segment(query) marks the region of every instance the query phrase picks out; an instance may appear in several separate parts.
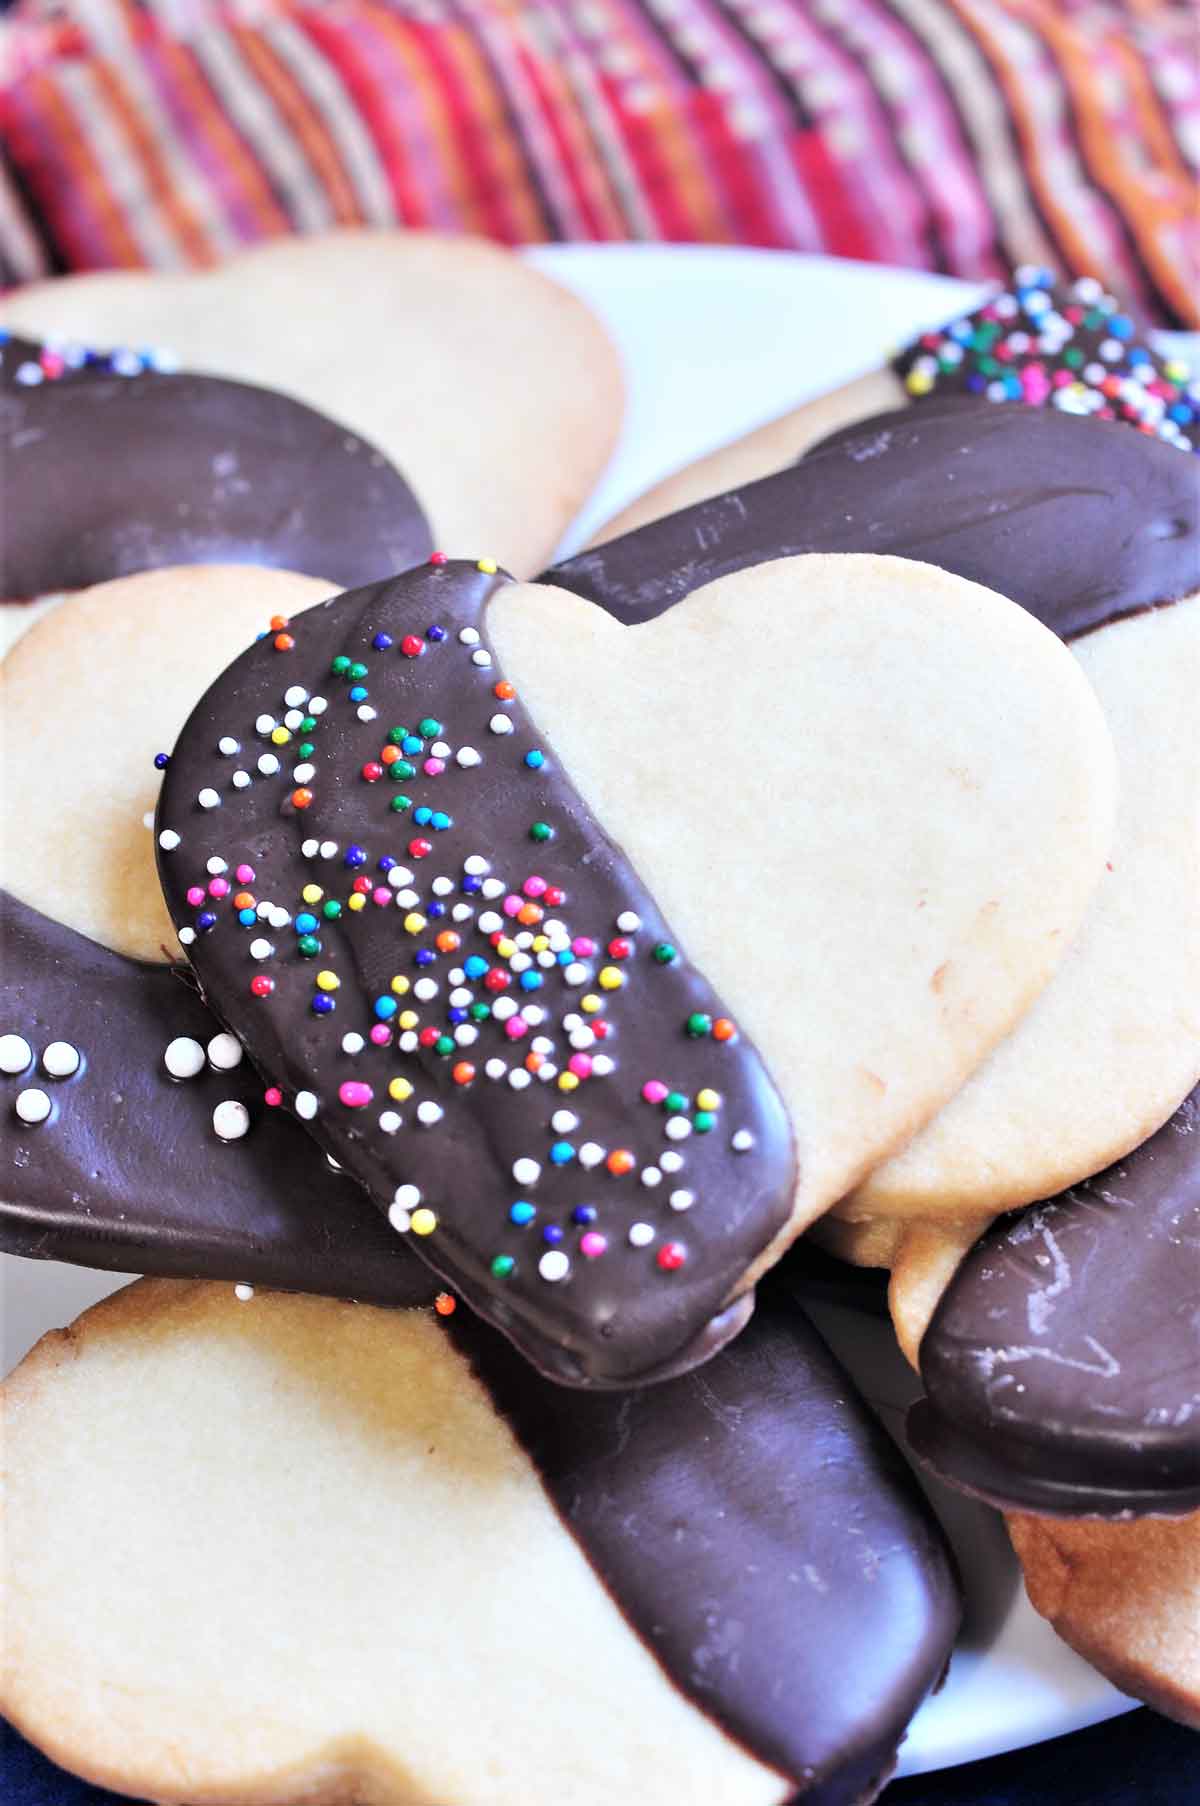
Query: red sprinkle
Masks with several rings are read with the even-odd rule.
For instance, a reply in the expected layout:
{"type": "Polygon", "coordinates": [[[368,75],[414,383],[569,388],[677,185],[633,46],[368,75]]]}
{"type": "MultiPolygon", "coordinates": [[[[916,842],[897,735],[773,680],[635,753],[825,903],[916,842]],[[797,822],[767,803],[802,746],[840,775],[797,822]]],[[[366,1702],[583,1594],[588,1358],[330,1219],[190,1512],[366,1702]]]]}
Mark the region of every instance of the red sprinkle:
{"type": "Polygon", "coordinates": [[[404,636],[400,643],[400,649],[403,655],[409,658],[416,658],[422,655],[425,649],[425,643],[423,639],[416,635],[409,634],[404,636]]]}
{"type": "Polygon", "coordinates": [[[687,1256],[686,1247],[675,1240],[662,1245],[656,1255],[657,1264],[662,1271],[677,1271],[685,1263],[687,1256]]]}

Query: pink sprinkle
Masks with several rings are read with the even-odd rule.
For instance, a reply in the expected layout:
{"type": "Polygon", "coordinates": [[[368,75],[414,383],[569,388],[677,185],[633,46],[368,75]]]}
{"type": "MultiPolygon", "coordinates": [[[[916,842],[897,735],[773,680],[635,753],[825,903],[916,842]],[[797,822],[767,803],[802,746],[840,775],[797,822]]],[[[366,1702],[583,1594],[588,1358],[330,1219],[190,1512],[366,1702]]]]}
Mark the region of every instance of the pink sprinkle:
{"type": "Polygon", "coordinates": [[[387,1025],[383,1023],[376,1023],[369,1031],[370,1039],[374,1045],[382,1046],[390,1044],[391,1032],[387,1025]]]}
{"type": "Polygon", "coordinates": [[[503,907],[504,913],[511,918],[516,916],[523,906],[520,896],[510,893],[504,900],[503,907]]]}
{"type": "Polygon", "coordinates": [[[1068,386],[1076,380],[1073,372],[1068,369],[1059,369],[1054,372],[1053,381],[1054,388],[1062,388],[1068,386]]]}
{"type": "Polygon", "coordinates": [[[222,877],[218,877],[211,880],[208,887],[209,893],[213,898],[222,899],[228,894],[230,887],[228,880],[222,877]]]}
{"type": "Polygon", "coordinates": [[[386,886],[381,886],[374,889],[372,893],[372,902],[377,906],[382,908],[390,904],[392,897],[391,891],[386,886]]]}
{"type": "Polygon", "coordinates": [[[588,958],[595,954],[597,946],[596,942],[590,938],[581,936],[573,939],[571,945],[572,952],[579,958],[588,958]]]}
{"type": "Polygon", "coordinates": [[[194,907],[199,907],[205,900],[205,892],[202,886],[190,886],[186,894],[188,903],[194,907]]]}
{"type": "Polygon", "coordinates": [[[367,1107],[373,1100],[373,1091],[370,1085],[360,1081],[344,1081],[339,1088],[339,1097],[342,1104],[349,1108],[359,1109],[367,1107]]]}
{"type": "Polygon", "coordinates": [[[513,1040],[517,1040],[521,1038],[528,1032],[529,1024],[522,1015],[517,1014],[507,1019],[504,1025],[506,1035],[513,1040]]]}
{"type": "Polygon", "coordinates": [[[655,1104],[662,1102],[668,1095],[668,1087],[659,1080],[650,1080],[643,1085],[641,1094],[644,1100],[650,1103],[655,1104]]]}
{"type": "Polygon", "coordinates": [[[602,1234],[595,1231],[588,1231],[581,1238],[579,1246],[581,1254],[590,1259],[594,1259],[602,1255],[607,1249],[607,1238],[602,1234]]]}
{"type": "Polygon", "coordinates": [[[426,775],[433,776],[441,774],[445,769],[445,761],[438,757],[430,757],[423,762],[423,769],[426,775]]]}
{"type": "Polygon", "coordinates": [[[264,1101],[266,1105],[273,1108],[281,1106],[283,1099],[283,1093],[278,1087],[269,1087],[264,1094],[264,1101]]]}
{"type": "Polygon", "coordinates": [[[522,888],[525,896],[529,898],[536,898],[542,896],[548,888],[547,882],[542,876],[532,875],[525,880],[522,888]]]}
{"type": "Polygon", "coordinates": [[[574,1053],[568,1061],[568,1067],[571,1072],[582,1079],[590,1076],[592,1072],[592,1060],[590,1056],[584,1053],[574,1053]]]}
{"type": "Polygon", "coordinates": [[[246,884],[253,882],[255,878],[255,869],[247,863],[241,863],[236,869],[235,876],[239,883],[246,884]]]}

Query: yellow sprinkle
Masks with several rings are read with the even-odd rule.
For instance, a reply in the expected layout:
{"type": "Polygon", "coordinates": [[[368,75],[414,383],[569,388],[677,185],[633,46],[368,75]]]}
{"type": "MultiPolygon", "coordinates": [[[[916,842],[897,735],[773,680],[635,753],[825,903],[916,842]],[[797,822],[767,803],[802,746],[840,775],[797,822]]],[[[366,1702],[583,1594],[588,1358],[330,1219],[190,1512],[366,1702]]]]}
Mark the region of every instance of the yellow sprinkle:
{"type": "Polygon", "coordinates": [[[316,984],[319,989],[326,992],[331,992],[339,988],[341,982],[335,972],[325,969],[318,972],[316,976],[316,984]]]}
{"type": "Polygon", "coordinates": [[[598,975],[598,980],[602,988],[606,990],[615,990],[621,988],[625,982],[624,976],[620,969],[614,966],[608,966],[601,969],[598,975]]]}
{"type": "Polygon", "coordinates": [[[361,893],[354,893],[347,899],[347,907],[353,911],[360,911],[365,907],[366,899],[361,893]]]}
{"type": "Polygon", "coordinates": [[[404,1102],[413,1094],[413,1085],[403,1077],[395,1077],[389,1084],[388,1089],[389,1097],[398,1102],[404,1102]]]}
{"type": "Polygon", "coordinates": [[[404,995],[410,990],[410,980],[403,975],[394,975],[390,983],[390,988],[396,995],[404,995]]]}
{"type": "Polygon", "coordinates": [[[499,941],[496,946],[496,952],[501,959],[509,959],[518,950],[515,941],[505,938],[499,941]]]}
{"type": "Polygon", "coordinates": [[[273,744],[278,745],[282,745],[286,744],[290,741],[291,737],[289,730],[281,726],[277,726],[272,732],[270,737],[273,744]]]}
{"type": "Polygon", "coordinates": [[[915,369],[910,371],[905,380],[905,385],[909,393],[915,396],[927,395],[934,388],[934,379],[930,374],[915,369]]]}
{"type": "Polygon", "coordinates": [[[426,918],[418,912],[413,911],[406,915],[403,922],[404,929],[411,935],[417,935],[427,926],[426,918]]]}
{"type": "Polygon", "coordinates": [[[561,1091],[568,1092],[578,1088],[580,1081],[577,1075],[569,1071],[564,1071],[558,1075],[557,1086],[561,1091]]]}
{"type": "Polygon", "coordinates": [[[695,1102],[698,1109],[707,1112],[712,1112],[718,1110],[721,1104],[720,1094],[712,1088],[703,1088],[697,1093],[695,1102]]]}
{"type": "Polygon", "coordinates": [[[437,1225],[436,1212],[426,1207],[419,1207],[411,1216],[411,1228],[414,1233],[421,1236],[429,1235],[434,1231],[437,1225]]]}
{"type": "Polygon", "coordinates": [[[477,566],[478,570],[486,574],[495,574],[498,568],[496,560],[489,557],[485,557],[477,560],[477,566]]]}
{"type": "Polygon", "coordinates": [[[532,944],[532,951],[538,954],[549,949],[549,938],[545,935],[539,935],[534,937],[532,944]]]}
{"type": "Polygon", "coordinates": [[[304,902],[311,905],[320,901],[324,894],[323,889],[319,886],[311,883],[304,886],[301,894],[304,902]]]}
{"type": "Polygon", "coordinates": [[[407,1010],[400,1013],[397,1019],[401,1031],[409,1031],[414,1029],[418,1026],[420,1018],[418,1013],[412,1010],[407,1010]]]}
{"type": "Polygon", "coordinates": [[[603,1009],[603,1000],[594,993],[588,993],[580,999],[580,1008],[587,1013],[594,1013],[603,1009]]]}

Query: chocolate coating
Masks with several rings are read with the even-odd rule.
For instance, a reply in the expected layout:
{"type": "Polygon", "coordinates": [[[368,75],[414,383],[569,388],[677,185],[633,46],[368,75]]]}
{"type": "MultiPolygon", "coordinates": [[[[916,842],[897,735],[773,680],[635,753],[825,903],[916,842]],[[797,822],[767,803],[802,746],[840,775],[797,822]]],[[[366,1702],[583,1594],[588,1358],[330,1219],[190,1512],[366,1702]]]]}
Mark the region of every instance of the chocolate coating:
{"type": "Polygon", "coordinates": [[[789,469],[679,511],[552,567],[543,578],[598,603],[626,623],[654,618],[703,583],[769,559],[803,553],[868,552],[914,558],[983,584],[1015,600],[1062,637],[1072,638],[1130,614],[1189,595],[1200,587],[1200,485],[1195,464],[1166,445],[1107,423],[1021,408],[966,402],[895,410],[841,431],[789,469]]]}
{"type": "Polygon", "coordinates": [[[920,1346],[921,1373],[928,1393],[910,1412],[907,1431],[915,1451],[944,1479],[1007,1510],[1112,1516],[1134,1511],[1185,1513],[1200,1508],[1200,1091],[1198,1086],[1164,1127],[1132,1154],[1091,1179],[995,1228],[969,1253],[943,1297],[920,1346]]]}
{"type": "Polygon", "coordinates": [[[99,1269],[250,1282],[395,1306],[430,1304],[438,1288],[432,1275],[380,1218],[356,1184],[332,1171],[288,1113],[264,1106],[262,1084],[248,1063],[178,1082],[168,1075],[162,1058],[169,1041],[186,1035],[205,1047],[222,1026],[204,1005],[187,968],[145,964],[111,952],[0,891],[0,1033],[22,1035],[37,1056],[52,1039],[68,1040],[83,1053],[83,1065],[73,1078],[54,1082],[32,1066],[27,1074],[2,1075],[0,1249],[13,1254],[70,1261],[99,1269]],[[242,1102],[251,1114],[249,1134],[225,1143],[214,1132],[211,1112],[225,1098],[242,1102]],[[37,1084],[53,1098],[52,1118],[27,1128],[11,1107],[21,1087],[37,1084]]]}
{"type": "Polygon", "coordinates": [[[0,345],[0,506],[5,536],[0,591],[9,600],[74,589],[144,570],[173,564],[246,563],[295,570],[352,587],[419,563],[433,547],[428,523],[409,485],[380,452],[355,433],[281,393],[206,376],[162,373],[151,368],[120,376],[103,359],[31,384],[17,374],[38,364],[42,346],[12,337],[0,345]]]}
{"type": "Polygon", "coordinates": [[[685,956],[658,961],[651,950],[678,940],[503,681],[483,631],[485,600],[507,578],[461,563],[423,566],[400,579],[343,595],[291,620],[295,649],[281,655],[268,637],[240,656],[208,691],[186,724],[166,772],[157,821],[163,891],[206,995],[290,1104],[303,1092],[320,1100],[308,1130],[381,1206],[437,1212],[411,1245],[553,1377],[578,1385],[638,1383],[705,1356],[740,1321],[724,1314],[750,1266],[789,1219],[795,1175],[790,1128],[782,1104],[749,1042],[688,1032],[693,1017],[711,1025],[731,1015],[685,956]],[[286,745],[283,770],[236,790],[218,740],[233,735],[253,770],[286,694],[295,685],[333,698],[299,732],[312,738],[296,779],[286,745]],[[240,925],[231,898],[211,907],[203,889],[212,857],[253,867],[255,897],[291,912],[282,930],[240,925]],[[341,916],[299,929],[302,889],[316,881],[341,916]],[[502,934],[531,928],[545,920],[541,965],[502,934]],[[641,1088],[660,1077],[683,1099],[668,1111],[641,1088]],[[373,1028],[385,1042],[342,1051],[346,1030],[367,1038],[373,1028]],[[552,1081],[571,1061],[582,1082],[569,1092],[552,1081]],[[388,760],[427,717],[407,759],[388,760]],[[332,672],[337,658],[361,665],[361,677],[332,672]],[[270,997],[252,995],[254,977],[274,981],[270,997]],[[692,1103],[706,1087],[720,1094],[718,1106],[692,1103]],[[161,832],[182,836],[175,850],[162,851],[161,832]],[[372,896],[356,914],[355,881],[372,896]],[[551,1084],[531,1075],[552,1062],[551,1084]]]}
{"type": "Polygon", "coordinates": [[[703,1370],[636,1393],[578,1395],[534,1378],[513,1350],[483,1324],[457,1312],[449,1329],[531,1457],[551,1500],[631,1624],[681,1691],[759,1759],[796,1784],[805,1806],[843,1806],[874,1797],[891,1770],[897,1746],[921,1698],[941,1679],[957,1632],[959,1596],[945,1545],[905,1462],[854,1394],[828,1350],[782,1286],[766,1281],[756,1318],[730,1349],[703,1370]]]}

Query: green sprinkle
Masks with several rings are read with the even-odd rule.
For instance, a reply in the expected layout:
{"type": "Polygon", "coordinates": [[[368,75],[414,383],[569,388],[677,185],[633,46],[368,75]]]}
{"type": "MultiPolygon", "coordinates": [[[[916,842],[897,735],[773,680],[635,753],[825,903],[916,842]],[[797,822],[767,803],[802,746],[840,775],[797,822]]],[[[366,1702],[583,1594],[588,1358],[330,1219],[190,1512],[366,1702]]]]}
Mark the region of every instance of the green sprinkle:
{"type": "Polygon", "coordinates": [[[390,778],[394,781],[399,781],[416,776],[416,767],[406,759],[397,759],[388,768],[390,778]]]}
{"type": "Polygon", "coordinates": [[[536,843],[544,843],[554,839],[555,831],[551,825],[543,821],[535,821],[531,826],[529,832],[530,839],[536,843]]]}
{"type": "Polygon", "coordinates": [[[455,1051],[456,1044],[452,1036],[446,1035],[440,1035],[435,1045],[435,1050],[439,1055],[447,1056],[455,1051]]]}
{"type": "Polygon", "coordinates": [[[389,808],[395,812],[405,812],[413,807],[412,798],[401,793],[393,796],[390,800],[389,808]]]}
{"type": "Polygon", "coordinates": [[[693,1128],[700,1133],[708,1133],[716,1124],[717,1118],[714,1112],[700,1111],[693,1117],[693,1128]]]}
{"type": "Polygon", "coordinates": [[[408,729],[403,726],[395,726],[388,731],[387,736],[388,741],[393,744],[401,744],[408,734],[408,729]]]}
{"type": "Polygon", "coordinates": [[[659,942],[652,950],[652,957],[655,962],[664,965],[673,964],[679,957],[676,949],[672,944],[665,942],[659,942]]]}
{"type": "Polygon", "coordinates": [[[321,950],[321,942],[317,937],[310,935],[304,935],[297,941],[297,947],[300,954],[307,958],[315,957],[321,950]]]}
{"type": "Polygon", "coordinates": [[[471,1004],[468,1011],[470,1017],[473,1022],[480,1023],[489,1019],[492,1013],[490,1005],[485,1002],[478,1001],[471,1004]]]}
{"type": "Polygon", "coordinates": [[[1080,368],[1085,361],[1085,353],[1075,346],[1066,350],[1063,355],[1063,361],[1069,368],[1076,369],[1080,368]]]}
{"type": "Polygon", "coordinates": [[[687,1096],[677,1091],[668,1093],[663,1102],[663,1109],[668,1114],[679,1114],[687,1111],[689,1107],[689,1100],[687,1096]]]}
{"type": "Polygon", "coordinates": [[[368,674],[368,666],[360,661],[355,661],[349,665],[348,672],[349,677],[356,681],[360,680],[368,674]]]}
{"type": "Polygon", "coordinates": [[[314,742],[309,741],[304,741],[299,744],[297,751],[298,757],[303,760],[310,760],[315,750],[314,742]]]}
{"type": "Polygon", "coordinates": [[[502,1254],[495,1257],[491,1263],[491,1271],[493,1276],[499,1279],[503,1279],[509,1277],[515,1269],[515,1259],[510,1255],[502,1254]]]}
{"type": "Polygon", "coordinates": [[[317,717],[310,715],[306,715],[302,720],[300,726],[303,733],[312,733],[317,728],[317,717]]]}
{"type": "Polygon", "coordinates": [[[712,1025],[712,1018],[707,1014],[700,1012],[692,1012],[685,1022],[685,1031],[690,1037],[697,1038],[705,1037],[711,1033],[712,1025]]]}
{"type": "Polygon", "coordinates": [[[322,915],[329,920],[335,920],[339,918],[342,912],[342,903],[331,898],[322,905],[322,915]]]}
{"type": "Polygon", "coordinates": [[[418,733],[425,738],[430,738],[440,735],[443,731],[441,722],[432,717],[425,717],[418,723],[418,733]]]}
{"type": "Polygon", "coordinates": [[[333,658],[330,668],[332,674],[340,677],[348,673],[351,668],[351,661],[346,655],[338,655],[333,658]]]}

